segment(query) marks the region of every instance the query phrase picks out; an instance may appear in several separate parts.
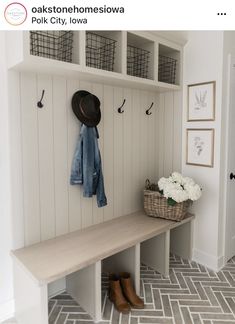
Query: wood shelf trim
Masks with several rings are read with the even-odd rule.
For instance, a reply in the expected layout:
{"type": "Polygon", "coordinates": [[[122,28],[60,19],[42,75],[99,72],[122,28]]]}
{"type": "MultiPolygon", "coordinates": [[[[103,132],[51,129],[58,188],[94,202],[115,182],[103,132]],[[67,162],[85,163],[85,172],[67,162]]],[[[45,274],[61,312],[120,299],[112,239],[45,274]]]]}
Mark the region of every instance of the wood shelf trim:
{"type": "Polygon", "coordinates": [[[96,82],[100,82],[103,84],[110,84],[118,86],[127,86],[131,88],[139,88],[145,90],[151,90],[159,92],[168,91],[180,90],[182,88],[178,85],[170,84],[149,79],[145,79],[121,73],[102,70],[97,69],[89,67],[83,67],[78,64],[64,62],[36,56],[30,55],[26,61],[23,61],[9,68],[17,71],[34,72],[64,76],[70,76],[79,78],[83,78],[85,80],[92,80],[96,82]]]}

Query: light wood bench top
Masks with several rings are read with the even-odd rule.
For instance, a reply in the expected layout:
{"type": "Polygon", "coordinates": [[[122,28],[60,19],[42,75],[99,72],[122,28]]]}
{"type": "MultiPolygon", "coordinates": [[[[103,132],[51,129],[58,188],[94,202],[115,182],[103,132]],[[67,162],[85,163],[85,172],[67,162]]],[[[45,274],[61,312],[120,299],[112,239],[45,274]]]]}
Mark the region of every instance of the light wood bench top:
{"type": "Polygon", "coordinates": [[[146,240],[184,223],[191,221],[195,217],[189,213],[182,222],[175,222],[167,220],[149,217],[143,212],[139,212],[124,216],[80,230],[52,239],[20,249],[12,251],[12,255],[16,258],[38,284],[41,285],[47,284],[85,267],[121,251],[133,246],[138,243],[146,240]]]}

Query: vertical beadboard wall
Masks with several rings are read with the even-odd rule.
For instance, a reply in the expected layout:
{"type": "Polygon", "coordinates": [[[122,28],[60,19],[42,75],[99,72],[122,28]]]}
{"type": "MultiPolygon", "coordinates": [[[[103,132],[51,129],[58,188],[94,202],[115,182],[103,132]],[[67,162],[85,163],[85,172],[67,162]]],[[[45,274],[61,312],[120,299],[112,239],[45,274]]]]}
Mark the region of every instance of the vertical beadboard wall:
{"type": "Polygon", "coordinates": [[[125,88],[116,87],[79,80],[53,76],[11,72],[10,81],[12,92],[10,98],[12,132],[12,166],[13,227],[15,242],[15,248],[35,243],[120,216],[142,209],[142,191],[146,178],[156,181],[162,175],[168,176],[172,170],[181,170],[181,92],[170,92],[159,94],[151,92],[125,88]],[[97,208],[96,197],[90,198],[83,198],[81,186],[71,186],[69,182],[71,165],[80,125],[73,113],[71,107],[71,99],[74,92],[79,89],[85,89],[97,95],[101,101],[102,119],[98,127],[100,135],[99,144],[102,160],[108,206],[104,208],[97,208]],[[36,105],[44,88],[45,94],[43,101],[45,107],[39,110],[36,105]],[[117,109],[126,98],[125,111],[122,115],[118,113],[117,109]],[[151,115],[146,115],[145,110],[154,102],[151,115]]]}

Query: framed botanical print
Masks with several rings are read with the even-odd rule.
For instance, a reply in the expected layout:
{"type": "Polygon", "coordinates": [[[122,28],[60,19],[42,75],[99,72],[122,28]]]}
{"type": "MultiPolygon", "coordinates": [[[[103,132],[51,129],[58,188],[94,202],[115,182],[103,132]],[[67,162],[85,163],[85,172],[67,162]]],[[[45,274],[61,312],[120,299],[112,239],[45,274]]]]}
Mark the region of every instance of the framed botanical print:
{"type": "Polygon", "coordinates": [[[216,85],[215,81],[210,81],[212,82],[200,83],[196,84],[188,85],[188,116],[187,121],[211,121],[215,120],[215,85],[216,85]]]}
{"type": "Polygon", "coordinates": [[[186,149],[186,164],[192,165],[209,167],[213,167],[214,161],[214,129],[186,129],[187,133],[186,140],[187,138],[186,149]]]}

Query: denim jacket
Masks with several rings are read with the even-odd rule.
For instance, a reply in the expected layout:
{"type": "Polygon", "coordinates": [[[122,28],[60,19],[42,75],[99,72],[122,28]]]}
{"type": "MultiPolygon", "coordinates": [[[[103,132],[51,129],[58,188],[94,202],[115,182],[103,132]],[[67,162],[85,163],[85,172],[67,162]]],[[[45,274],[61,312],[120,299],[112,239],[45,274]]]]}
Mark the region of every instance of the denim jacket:
{"type": "Polygon", "coordinates": [[[107,205],[107,200],[105,195],[101,161],[100,153],[98,145],[98,140],[99,136],[98,131],[96,127],[88,127],[83,124],[80,131],[73,160],[70,181],[71,185],[82,184],[84,189],[83,194],[84,197],[91,197],[96,194],[97,196],[97,203],[98,207],[102,207],[107,205]]]}

